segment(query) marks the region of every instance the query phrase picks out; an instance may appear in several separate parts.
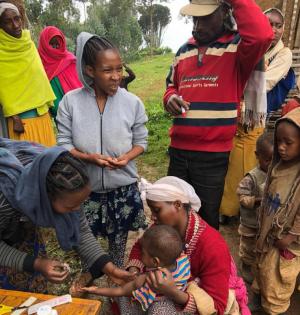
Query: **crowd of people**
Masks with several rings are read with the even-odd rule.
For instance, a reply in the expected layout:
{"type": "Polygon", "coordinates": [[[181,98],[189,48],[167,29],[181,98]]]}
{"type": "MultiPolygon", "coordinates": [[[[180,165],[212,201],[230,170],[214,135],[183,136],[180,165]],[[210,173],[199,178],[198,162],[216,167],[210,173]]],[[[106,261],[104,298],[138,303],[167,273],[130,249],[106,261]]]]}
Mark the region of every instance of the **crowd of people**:
{"type": "Polygon", "coordinates": [[[283,44],[284,16],[278,8],[272,8],[262,12],[253,0],[192,0],[181,9],[180,14],[193,17],[192,37],[178,49],[166,81],[167,85],[163,100],[164,108],[174,119],[170,130],[169,165],[166,176],[152,184],[139,177],[135,160],[147,150],[147,114],[140,98],[127,91],[128,85],[136,76],[122,60],[117,44],[103,37],[85,32],[78,34],[75,55],[68,51],[64,34],[56,26],[47,26],[42,30],[37,49],[28,30],[24,29],[20,10],[13,3],[0,0],[0,101],[7,126],[8,138],[0,137],[0,288],[47,293],[47,282],[64,283],[69,275],[69,266],[63,262],[47,258],[46,241],[40,227],[53,227],[59,245],[65,251],[76,250],[83,269],[95,279],[106,273],[117,286],[106,288],[74,285],[72,292],[78,294],[87,292],[112,297],[119,314],[248,315],[262,308],[269,315],[284,315],[288,309],[300,270],[300,106],[297,98],[285,106],[286,95],[295,85],[296,78],[292,66],[292,51],[283,44]],[[242,264],[240,277],[228,245],[218,230],[219,224],[236,215],[241,216],[238,231],[240,238],[239,254],[242,264]],[[146,230],[133,246],[126,263],[125,256],[128,231],[146,230]],[[266,128],[265,121],[275,111],[285,113],[276,121],[275,129],[266,128]],[[108,251],[104,251],[97,240],[98,235],[108,239],[108,251]],[[151,211],[151,225],[147,227],[144,206],[145,202],[151,211]],[[253,299],[249,304],[246,283],[251,287],[253,299]]]}

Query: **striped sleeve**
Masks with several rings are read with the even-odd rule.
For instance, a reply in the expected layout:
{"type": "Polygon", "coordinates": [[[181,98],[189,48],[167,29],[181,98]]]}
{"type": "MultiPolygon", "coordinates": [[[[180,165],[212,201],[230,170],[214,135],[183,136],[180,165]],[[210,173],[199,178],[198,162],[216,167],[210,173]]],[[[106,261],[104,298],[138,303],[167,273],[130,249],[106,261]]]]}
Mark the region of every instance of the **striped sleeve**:
{"type": "Polygon", "coordinates": [[[33,271],[33,266],[34,258],[19,250],[9,245],[3,240],[5,237],[4,233],[6,228],[10,223],[11,218],[17,215],[16,210],[12,208],[5,197],[1,191],[0,194],[0,267],[8,267],[18,271],[22,271],[24,270],[29,271],[33,271]]]}
{"type": "Polygon", "coordinates": [[[168,75],[166,79],[166,89],[165,93],[163,97],[163,102],[165,106],[172,95],[178,95],[178,85],[176,77],[177,73],[177,63],[176,58],[179,53],[178,51],[172,65],[171,66],[168,75]]]}
{"type": "Polygon", "coordinates": [[[103,250],[101,246],[93,235],[90,229],[84,213],[85,212],[81,211],[80,218],[80,239],[81,237],[80,243],[77,249],[78,253],[89,268],[89,270],[94,278],[97,278],[103,275],[102,271],[105,265],[109,262],[111,262],[109,255],[103,250]]]}
{"type": "Polygon", "coordinates": [[[177,259],[176,264],[177,262],[177,267],[175,271],[171,273],[175,281],[176,285],[179,289],[184,290],[186,289],[187,282],[190,278],[191,274],[190,267],[190,263],[188,258],[187,255],[183,254],[177,259]]]}

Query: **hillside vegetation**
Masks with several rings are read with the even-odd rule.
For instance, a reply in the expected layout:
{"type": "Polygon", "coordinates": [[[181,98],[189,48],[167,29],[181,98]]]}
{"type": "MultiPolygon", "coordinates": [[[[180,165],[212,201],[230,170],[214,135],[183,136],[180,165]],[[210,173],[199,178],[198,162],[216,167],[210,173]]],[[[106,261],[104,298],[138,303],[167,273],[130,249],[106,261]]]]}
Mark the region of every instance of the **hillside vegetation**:
{"type": "Polygon", "coordinates": [[[164,112],[162,101],[163,94],[165,90],[165,79],[167,75],[173,59],[173,54],[162,55],[157,56],[130,64],[130,66],[136,74],[136,79],[129,86],[129,91],[135,94],[141,98],[145,105],[149,120],[147,126],[149,132],[148,147],[147,152],[138,159],[139,174],[149,180],[154,180],[166,174],[168,163],[167,149],[169,144],[169,140],[168,131],[172,121],[171,117],[164,112]]]}

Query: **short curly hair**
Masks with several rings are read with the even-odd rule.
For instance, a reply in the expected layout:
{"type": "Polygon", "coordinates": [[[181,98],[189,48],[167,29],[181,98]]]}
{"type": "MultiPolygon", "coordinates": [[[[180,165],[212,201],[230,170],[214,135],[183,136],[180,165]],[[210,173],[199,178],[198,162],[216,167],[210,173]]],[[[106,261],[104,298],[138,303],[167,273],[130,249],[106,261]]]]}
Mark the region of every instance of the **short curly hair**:
{"type": "Polygon", "coordinates": [[[156,257],[160,259],[165,266],[172,265],[180,255],[183,250],[183,243],[179,234],[173,227],[166,225],[154,225],[145,231],[145,232],[141,240],[141,245],[147,252],[151,257],[156,257]]]}

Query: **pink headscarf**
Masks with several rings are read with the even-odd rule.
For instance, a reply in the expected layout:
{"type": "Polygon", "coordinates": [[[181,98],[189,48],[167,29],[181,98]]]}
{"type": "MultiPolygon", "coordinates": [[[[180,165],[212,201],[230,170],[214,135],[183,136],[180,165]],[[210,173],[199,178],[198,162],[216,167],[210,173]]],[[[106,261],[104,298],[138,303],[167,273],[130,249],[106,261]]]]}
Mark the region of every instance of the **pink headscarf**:
{"type": "Polygon", "coordinates": [[[49,26],[44,28],[40,35],[39,42],[38,50],[43,64],[49,80],[50,82],[54,77],[58,77],[64,93],[77,88],[82,87],[82,84],[78,78],[76,67],[76,57],[71,53],[67,50],[65,37],[63,33],[57,28],[53,26],[49,26]],[[58,49],[53,48],[50,44],[50,41],[55,35],[58,39],[59,45],[58,49]]]}

